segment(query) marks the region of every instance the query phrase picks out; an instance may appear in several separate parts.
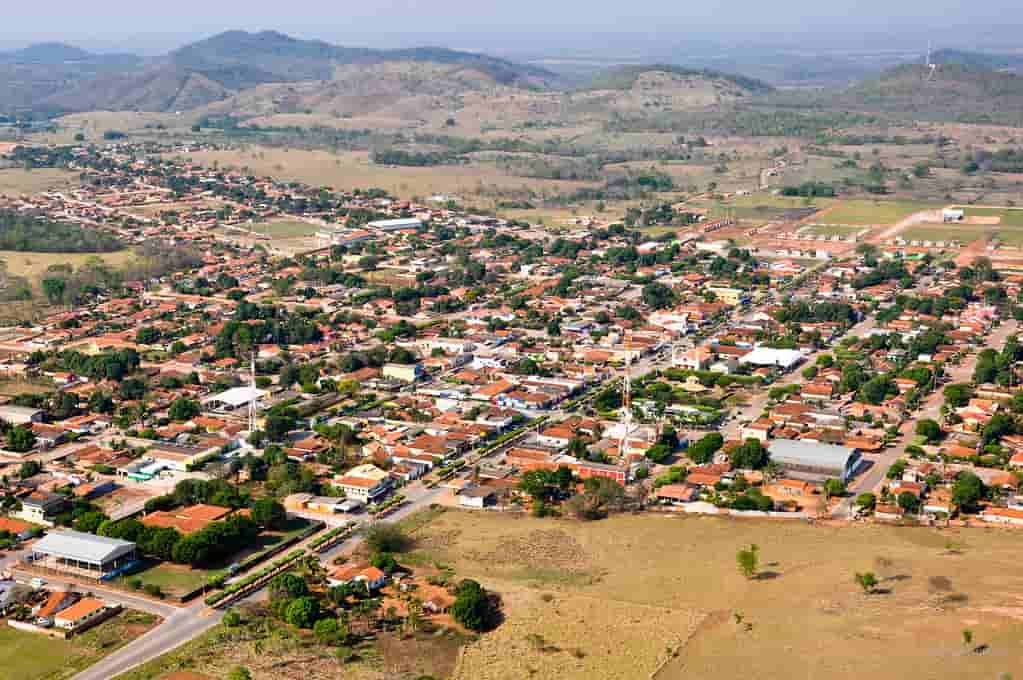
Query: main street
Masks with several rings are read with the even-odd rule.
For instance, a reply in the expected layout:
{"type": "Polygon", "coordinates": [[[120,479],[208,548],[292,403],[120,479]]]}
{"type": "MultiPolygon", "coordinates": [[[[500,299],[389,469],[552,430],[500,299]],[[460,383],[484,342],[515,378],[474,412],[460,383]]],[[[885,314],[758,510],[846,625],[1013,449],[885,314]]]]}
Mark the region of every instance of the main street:
{"type": "MultiPolygon", "coordinates": [[[[74,676],[74,680],[107,680],[169,652],[206,632],[220,622],[224,612],[206,607],[201,599],[186,607],[178,608],[136,598],[105,589],[102,594],[105,598],[120,602],[125,606],[161,614],[165,619],[159,626],[105,658],[90,668],[74,676]],[[152,611],[155,604],[167,608],[159,612],[152,611]]],[[[430,489],[418,482],[403,490],[408,502],[388,517],[388,521],[397,521],[428,507],[443,493],[444,489],[440,487],[430,489]]],[[[319,556],[324,567],[330,568],[335,557],[353,551],[364,539],[357,533],[319,556]]],[[[256,601],[263,597],[265,586],[246,597],[245,601],[256,601]]]]}
{"type": "MultiPolygon", "coordinates": [[[[939,387],[927,395],[917,412],[900,425],[898,439],[874,459],[868,471],[855,481],[849,490],[849,495],[833,511],[832,516],[838,518],[848,518],[851,514],[855,497],[861,493],[876,492],[887,475],[889,469],[898,459],[907,457],[906,449],[914,440],[916,422],[925,419],[932,419],[940,422],[942,406],[944,402],[943,390],[939,387]]],[[[984,345],[957,365],[949,367],[946,371],[947,383],[970,383],[972,378],[981,350],[989,347],[1000,351],[1007,339],[1018,332],[1019,323],[1012,319],[1004,322],[987,337],[984,345]]]]}
{"type": "MultiPolygon", "coordinates": [[[[741,427],[759,418],[769,402],[769,389],[761,389],[751,398],[749,402],[735,413],[732,419],[721,428],[722,435],[728,440],[739,438],[741,427]]],[[[844,335],[852,337],[861,337],[870,333],[876,326],[876,320],[874,316],[869,316],[848,330],[844,335]]],[[[799,383],[802,379],[801,370],[794,370],[771,385],[771,387],[782,387],[799,383]]],[[[834,348],[825,348],[814,352],[807,355],[804,366],[814,364],[818,356],[830,353],[834,348]]]]}

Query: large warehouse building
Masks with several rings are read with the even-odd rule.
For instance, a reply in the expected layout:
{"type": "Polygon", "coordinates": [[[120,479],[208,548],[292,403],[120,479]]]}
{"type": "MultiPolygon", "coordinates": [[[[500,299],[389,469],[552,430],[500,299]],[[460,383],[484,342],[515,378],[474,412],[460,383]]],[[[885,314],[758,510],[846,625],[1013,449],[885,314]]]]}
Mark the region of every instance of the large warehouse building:
{"type": "Polygon", "coordinates": [[[842,446],[797,440],[776,439],[769,442],[768,448],[771,461],[779,465],[789,475],[796,478],[817,481],[833,478],[846,482],[854,476],[862,461],[860,454],[856,449],[842,446]]]}
{"type": "Polygon", "coordinates": [[[136,545],[132,542],[68,530],[49,533],[33,545],[29,560],[34,566],[66,574],[98,580],[104,580],[117,575],[136,561],[136,545]]]}

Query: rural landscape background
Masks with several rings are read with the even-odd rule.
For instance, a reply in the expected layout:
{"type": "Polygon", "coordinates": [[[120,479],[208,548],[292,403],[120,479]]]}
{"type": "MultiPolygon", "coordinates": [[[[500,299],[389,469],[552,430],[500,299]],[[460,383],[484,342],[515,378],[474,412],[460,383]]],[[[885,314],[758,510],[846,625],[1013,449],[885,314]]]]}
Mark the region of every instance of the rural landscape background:
{"type": "MultiPolygon", "coordinates": [[[[651,242],[669,243],[694,225],[715,224],[713,237],[758,258],[795,263],[813,276],[834,263],[901,249],[953,269],[983,261],[1003,274],[1023,271],[1023,46],[1009,28],[973,27],[971,35],[913,29],[907,15],[899,21],[902,40],[844,35],[831,46],[799,43],[776,33],[755,41],[728,35],[615,39],[607,50],[577,35],[557,48],[553,38],[493,40],[493,51],[461,32],[452,49],[419,42],[411,27],[391,44],[378,35],[367,48],[269,30],[217,30],[163,47],[112,49],[117,40],[33,42],[4,34],[0,58],[0,198],[14,205],[23,198],[72,193],[97,177],[61,160],[42,162],[53,149],[122,149],[126,165],[151,158],[207,173],[279,180],[333,192],[371,192],[519,226],[549,243],[620,224],[651,242]]],[[[249,612],[237,626],[218,625],[118,677],[139,680],[189,671],[224,679],[244,665],[255,678],[522,678],[682,680],[692,678],[1023,678],[1023,533],[1009,529],[868,524],[824,512],[817,521],[745,519],[664,513],[620,513],[599,521],[438,508],[425,503],[399,522],[408,535],[399,560],[429,573],[475,579],[501,596],[503,620],[489,632],[448,631],[409,640],[392,630],[344,662],[303,631],[273,630],[249,612]],[[761,574],[747,579],[736,570],[736,551],[758,545],[761,574]],[[852,576],[868,571],[879,579],[877,593],[860,587],[852,576]],[[963,633],[986,649],[975,654],[963,633]]],[[[173,278],[175,268],[141,242],[86,248],[31,248],[13,237],[0,240],[0,314],[4,343],[54,315],[81,307],[63,288],[53,295],[53,273],[150,271],[173,278]]],[[[235,248],[292,263],[323,249],[319,222],[276,216],[209,230],[235,248]]],[[[41,671],[33,667],[0,632],[0,679],[71,678],[117,646],[83,640],[41,671]]],[[[187,201],[131,206],[136,216],[172,230],[192,210],[226,223],[242,199],[207,194],[187,201]]],[[[5,397],[48,392],[38,381],[7,375],[0,380],[5,397]]],[[[390,285],[396,272],[349,261],[370,282],[390,285]]],[[[574,261],[542,252],[559,274],[574,261]]],[[[82,290],[102,289],[98,276],[77,282],[82,290]]],[[[1018,8],[1005,7],[1006,17],[1023,20],[1018,8]]],[[[763,293],[783,299],[774,282],[763,293]]],[[[445,35],[431,24],[423,37],[445,35]]]]}

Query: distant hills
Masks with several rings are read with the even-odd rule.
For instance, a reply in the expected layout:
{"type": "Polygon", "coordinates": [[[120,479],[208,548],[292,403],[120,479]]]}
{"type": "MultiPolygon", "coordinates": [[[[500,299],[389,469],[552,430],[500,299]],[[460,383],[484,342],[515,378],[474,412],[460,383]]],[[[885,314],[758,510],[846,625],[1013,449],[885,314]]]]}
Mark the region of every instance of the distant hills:
{"type": "Polygon", "coordinates": [[[971,67],[994,70],[1004,70],[1016,72],[1023,68],[1023,55],[1000,54],[948,49],[943,49],[931,54],[932,63],[941,65],[946,64],[954,64],[971,67]]]}
{"type": "Polygon", "coordinates": [[[631,65],[612,68],[597,74],[584,89],[599,90],[624,90],[632,88],[645,76],[655,72],[682,79],[689,78],[727,83],[748,93],[756,94],[771,92],[774,88],[770,85],[758,79],[735,74],[725,73],[710,69],[695,69],[667,64],[652,64],[648,65],[631,65]]]}
{"type": "Polygon", "coordinates": [[[162,57],[147,59],[132,55],[98,55],[62,43],[45,43],[10,52],[0,52],[0,92],[7,93],[0,102],[0,112],[15,113],[20,111],[71,112],[102,109],[160,111],[190,109],[221,101],[250,88],[268,84],[334,80],[337,68],[354,65],[369,67],[398,62],[432,64],[471,69],[501,85],[524,88],[546,88],[558,83],[558,76],[546,70],[485,55],[431,47],[395,50],[382,50],[340,47],[316,40],[301,40],[273,31],[258,32],[228,31],[180,48],[162,57]]]}
{"type": "Polygon", "coordinates": [[[965,122],[1023,125],[1023,78],[1012,73],[983,66],[941,61],[941,52],[931,57],[938,67],[932,78],[928,68],[922,64],[907,64],[887,70],[878,77],[866,80],[828,98],[832,105],[853,110],[889,113],[924,120],[943,120],[965,122]]]}

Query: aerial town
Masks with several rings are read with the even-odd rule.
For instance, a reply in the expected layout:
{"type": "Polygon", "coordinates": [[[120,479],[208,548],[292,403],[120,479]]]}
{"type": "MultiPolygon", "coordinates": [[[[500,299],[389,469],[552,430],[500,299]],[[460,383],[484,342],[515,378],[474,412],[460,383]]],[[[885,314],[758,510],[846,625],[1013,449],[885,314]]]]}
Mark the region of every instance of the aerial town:
{"type": "MultiPolygon", "coordinates": [[[[269,616],[315,633],[355,657],[359,644],[384,630],[445,626],[467,631],[489,629],[496,600],[475,581],[452,582],[427,564],[403,564],[401,522],[425,512],[493,513],[594,521],[613,514],[706,515],[824,524],[888,523],[965,528],[1023,525],[1022,347],[1017,338],[1023,275],[996,269],[985,255],[871,241],[816,248],[812,258],[770,252],[775,236],[739,248],[729,236],[736,227],[693,213],[685,228],[652,239],[620,224],[589,223],[554,234],[533,225],[465,212],[441,199],[417,202],[373,190],[342,192],[174,161],[186,148],[117,143],[104,146],[10,146],[8,157],[41,168],[64,162],[83,179],[80,188],[5,199],[0,212],[33,223],[75,225],[142,253],[132,280],[97,265],[51,265],[42,282],[54,311],[0,334],[0,374],[24,388],[0,405],[4,434],[0,606],[11,627],[40,636],[82,636],[115,617],[137,616],[156,649],[125,647],[75,677],[109,678],[220,625],[238,625],[239,607],[270,595],[269,616]],[[273,239],[270,226],[284,222],[310,227],[301,238],[273,239]]],[[[757,572],[755,545],[744,568],[757,572]]]]}

